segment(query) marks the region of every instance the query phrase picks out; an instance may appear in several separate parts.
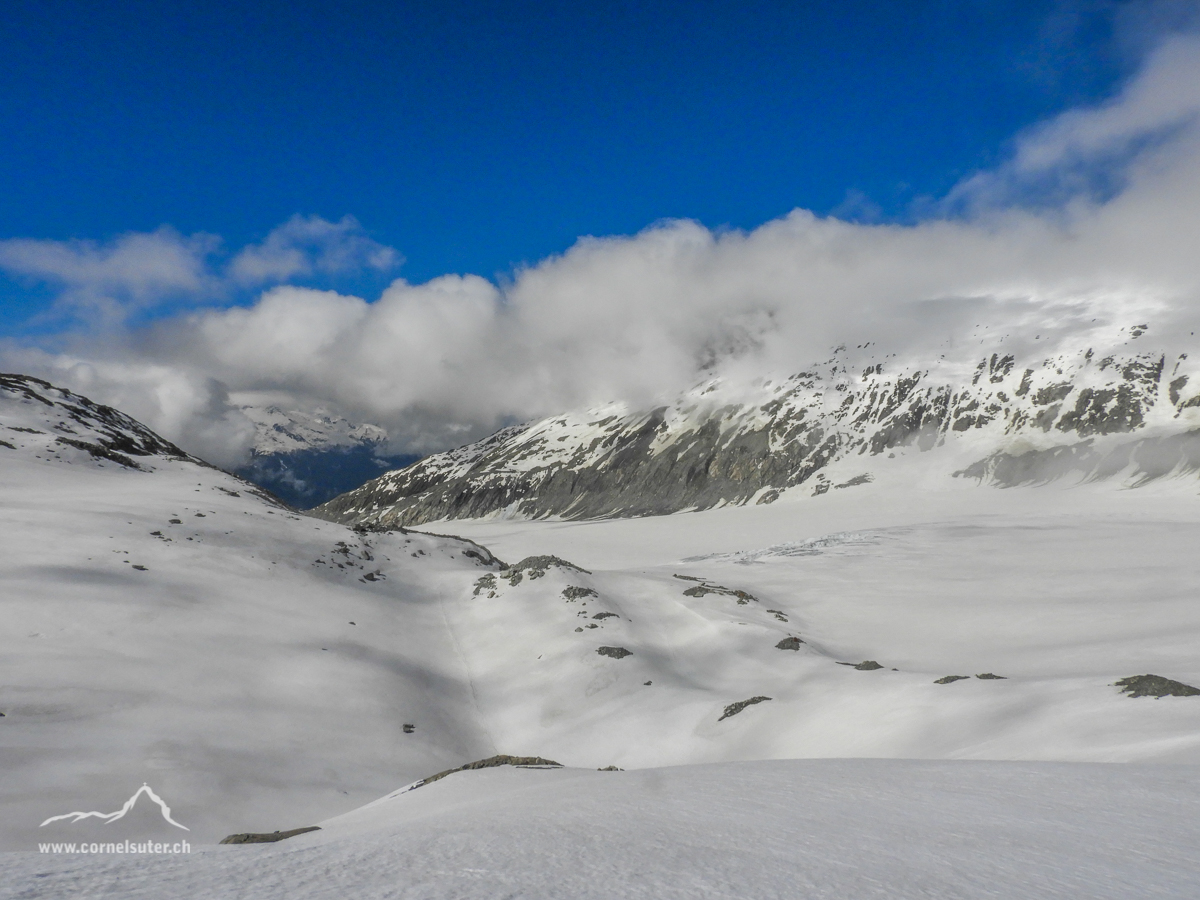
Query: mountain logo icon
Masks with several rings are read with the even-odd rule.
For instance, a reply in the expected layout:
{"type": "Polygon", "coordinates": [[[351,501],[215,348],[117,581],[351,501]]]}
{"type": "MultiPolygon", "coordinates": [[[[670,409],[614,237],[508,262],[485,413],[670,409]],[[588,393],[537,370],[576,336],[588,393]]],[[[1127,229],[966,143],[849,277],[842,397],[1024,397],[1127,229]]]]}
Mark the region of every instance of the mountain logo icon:
{"type": "Polygon", "coordinates": [[[70,819],[72,824],[88,818],[98,818],[104,820],[106,824],[113,822],[125,816],[135,805],[139,797],[145,794],[152,801],[158,805],[165,820],[172,825],[184,830],[191,830],[174,820],[171,816],[171,809],[163,800],[146,782],[129,798],[119,810],[111,813],[103,813],[96,811],[82,812],[78,811],[51,817],[42,822],[39,827],[43,827],[53,822],[70,819]]]}

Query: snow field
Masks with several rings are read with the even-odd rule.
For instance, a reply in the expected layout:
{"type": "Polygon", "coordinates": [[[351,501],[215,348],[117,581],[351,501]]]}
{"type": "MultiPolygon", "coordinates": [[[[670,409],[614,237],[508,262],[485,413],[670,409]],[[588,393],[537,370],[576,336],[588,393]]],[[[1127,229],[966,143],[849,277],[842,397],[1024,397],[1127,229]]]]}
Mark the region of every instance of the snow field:
{"type": "MultiPolygon", "coordinates": [[[[464,540],[419,532],[363,533],[289,512],[227,474],[186,460],[139,456],[142,472],[18,429],[0,450],[0,639],[5,661],[0,708],[0,847],[26,853],[4,854],[0,896],[403,896],[1122,897],[1195,895],[1196,768],[1147,763],[1200,763],[1200,698],[1129,699],[1112,682],[1148,672],[1200,686],[1200,567],[1194,481],[1168,478],[1134,492],[1100,484],[1000,491],[957,480],[932,490],[922,461],[899,458],[876,483],[772,504],[647,519],[568,522],[493,519],[428,525],[481,542],[508,563],[502,568],[464,540]],[[38,842],[180,836],[140,806],[122,822],[38,825],[70,810],[115,810],[145,781],[167,800],[198,851],[186,858],[91,858],[29,854],[38,842]],[[496,753],[546,756],[576,769],[470,771],[373,804],[419,778],[496,753]],[[230,832],[284,830],[323,821],[323,829],[273,846],[211,847],[230,832]]],[[[21,405],[20,427],[58,428],[21,405]]]]}
{"type": "Polygon", "coordinates": [[[1200,836],[1200,788],[1193,767],[1174,766],[873,760],[785,760],[615,772],[502,768],[463,773],[322,823],[322,829],[276,844],[202,848],[186,857],[48,856],[35,853],[8,854],[0,897],[159,898],[417,898],[775,898],[923,900],[998,897],[1008,900],[1122,900],[1194,896],[1200,875],[1195,845],[1200,836]]]}

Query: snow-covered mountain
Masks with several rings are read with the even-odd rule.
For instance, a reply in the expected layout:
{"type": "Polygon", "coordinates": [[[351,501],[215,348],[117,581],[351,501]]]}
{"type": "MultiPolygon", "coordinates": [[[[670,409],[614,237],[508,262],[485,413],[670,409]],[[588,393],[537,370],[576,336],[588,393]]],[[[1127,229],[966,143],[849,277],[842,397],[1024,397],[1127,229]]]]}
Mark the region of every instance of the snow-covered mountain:
{"type": "Polygon", "coordinates": [[[355,488],[388,470],[407,465],[420,458],[412,454],[395,454],[387,451],[388,433],[377,425],[351,422],[326,410],[286,409],[276,403],[242,404],[239,409],[256,427],[250,461],[236,470],[236,474],[266,488],[296,508],[309,508],[355,488]]]}
{"type": "MultiPolygon", "coordinates": [[[[86,834],[86,824],[37,827],[47,817],[78,809],[116,809],[142,782],[150,782],[198,842],[283,819],[324,817],[329,801],[350,808],[406,779],[493,750],[474,718],[453,647],[437,608],[437,587],[444,576],[472,582],[489,557],[466,542],[421,536],[369,536],[295,515],[253,485],[192,458],[126,416],[34,379],[6,375],[0,383],[0,623],[6,662],[1,690],[0,847],[32,847],[32,840],[86,834]],[[341,752],[347,734],[355,734],[360,749],[346,757],[341,752]],[[416,723],[415,735],[405,735],[403,723],[416,723]]],[[[118,839],[129,820],[102,827],[118,839]]]]}
{"type": "MultiPolygon", "coordinates": [[[[1081,837],[1061,851],[1076,860],[1131,839],[1125,826],[1104,826],[1106,809],[1143,810],[1145,796],[1197,794],[1148,769],[1113,775],[1046,762],[1200,762],[1200,680],[1196,489],[1189,479],[1159,479],[1136,491],[1113,490],[1115,482],[992,490],[967,477],[922,482],[929,453],[896,453],[897,476],[795,502],[731,506],[688,515],[568,522],[494,518],[454,523],[462,537],[350,527],[294,513],[241,480],[190,458],[128,418],[36,380],[7,375],[0,384],[0,640],[6,652],[0,709],[0,843],[32,852],[39,843],[182,834],[147,803],[116,822],[53,820],[75,810],[116,811],[146,782],[199,847],[231,834],[323,826],[273,849],[249,872],[224,854],[258,852],[233,846],[166,860],[7,855],[0,889],[31,896],[105,891],[118,878],[131,896],[214,895],[317,895],[332,882],[355,896],[388,896],[395,882],[363,862],[364,852],[395,876],[407,858],[392,851],[430,827],[446,862],[411,868],[429,896],[455,895],[446,866],[516,874],[521,850],[492,842],[479,859],[453,835],[510,810],[515,834],[563,833],[636,805],[639,833],[662,853],[625,857],[616,836],[596,844],[600,868],[634,866],[665,885],[688,865],[679,848],[726,863],[694,884],[722,884],[741,869],[719,851],[728,833],[746,834],[746,846],[847,822],[898,820],[928,779],[959,786],[931,807],[931,829],[959,821],[963,796],[980,798],[968,816],[1022,824],[1031,849],[1066,830],[1081,837]],[[529,781],[466,771],[415,791],[400,790],[429,775],[498,753],[545,757],[575,768],[546,790],[529,781]],[[829,779],[814,764],[745,770],[739,761],[819,757],[941,759],[931,772],[867,762],[818,804],[793,802],[829,779]],[[1032,812],[1047,787],[1078,800],[1067,817],[1032,812]],[[693,824],[690,838],[653,845],[662,817],[693,824]],[[962,768],[961,759],[1042,760],[1026,770],[962,768]],[[774,814],[745,813],[775,797],[787,800],[774,814]],[[697,797],[717,797],[699,813],[687,804],[697,797]],[[659,767],[720,763],[703,771],[659,767]]],[[[1145,841],[1188,834],[1192,806],[1176,804],[1145,841]]],[[[1020,892],[1026,862],[997,877],[989,856],[968,852],[981,877],[1020,892]]],[[[918,897],[930,873],[908,863],[886,871],[918,897]]],[[[1063,882],[1057,896],[1099,893],[1112,879],[1063,882]]],[[[533,863],[524,878],[558,870],[533,863]]],[[[556,895],[540,880],[530,895],[556,895]]]]}
{"type": "Polygon", "coordinates": [[[186,461],[194,464],[205,465],[125,414],[39,379],[20,375],[0,374],[0,396],[4,401],[4,430],[7,439],[0,439],[0,448],[21,452],[21,457],[68,462],[90,460],[101,466],[107,463],[134,470],[153,469],[153,461],[186,461]]]}
{"type": "Polygon", "coordinates": [[[708,380],[674,402],[648,411],[616,405],[548,418],[389,473],[319,507],[317,515],[348,524],[408,525],[505,513],[529,517],[581,518],[654,515],[733,504],[771,503],[784,493],[812,495],[868,483],[900,469],[888,462],[900,456],[927,453],[945,477],[975,478],[1001,486],[1041,482],[1072,474],[1078,479],[1119,478],[1132,485],[1200,468],[1200,379],[1186,354],[1171,356],[1146,342],[1144,324],[1123,331],[1105,347],[1087,343],[1048,358],[1021,359],[1001,350],[959,364],[942,358],[920,365],[905,364],[868,347],[839,348],[827,362],[781,380],[742,385],[718,377],[708,380]]]}

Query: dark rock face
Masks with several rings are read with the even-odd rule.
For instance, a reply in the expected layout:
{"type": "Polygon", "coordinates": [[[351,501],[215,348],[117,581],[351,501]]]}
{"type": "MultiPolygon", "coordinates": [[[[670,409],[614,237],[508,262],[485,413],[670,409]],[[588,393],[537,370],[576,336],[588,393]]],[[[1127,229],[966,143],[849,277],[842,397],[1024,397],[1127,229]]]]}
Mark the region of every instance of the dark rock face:
{"type": "Polygon", "coordinates": [[[934,684],[948,684],[960,680],[969,680],[970,676],[962,675],[949,675],[935,680],[934,684]]]}
{"type": "Polygon", "coordinates": [[[688,597],[701,598],[710,594],[734,597],[738,605],[747,605],[751,602],[758,602],[757,598],[743,590],[729,588],[719,584],[711,583],[703,579],[677,575],[673,577],[685,580],[699,582],[694,586],[684,590],[683,594],[688,597]]]}
{"type": "Polygon", "coordinates": [[[550,767],[561,767],[560,763],[539,757],[522,757],[507,755],[497,755],[492,757],[476,761],[440,772],[424,779],[414,785],[413,789],[424,786],[453,774],[460,772],[502,766],[533,767],[543,768],[550,767]]]}
{"type": "MultiPolygon", "coordinates": [[[[108,461],[129,469],[144,468],[137,460],[153,457],[199,462],[134,419],[114,409],[32,377],[12,374],[0,374],[0,398],[16,402],[32,402],[43,408],[42,412],[52,424],[54,443],[87,452],[93,459],[108,461]]],[[[39,433],[37,429],[18,427],[12,431],[34,434],[39,433]]],[[[7,448],[17,449],[12,443],[4,442],[7,448]]]]}
{"type": "Polygon", "coordinates": [[[1121,687],[1121,692],[1133,698],[1150,696],[1157,699],[1166,696],[1200,696],[1200,689],[1156,675],[1147,674],[1138,676],[1132,676],[1116,681],[1115,685],[1121,687]]]}
{"type": "Polygon", "coordinates": [[[514,587],[526,574],[532,580],[543,577],[550,568],[557,567],[585,574],[592,573],[570,562],[551,555],[528,557],[509,567],[504,568],[499,572],[499,577],[508,580],[514,587]]]}
{"type": "Polygon", "coordinates": [[[736,702],[725,707],[723,714],[719,717],[718,722],[738,714],[750,705],[754,705],[759,703],[772,700],[772,698],[760,695],[741,701],[736,702]]]}
{"type": "Polygon", "coordinates": [[[775,645],[777,649],[786,650],[798,651],[804,642],[797,637],[791,636],[780,641],[775,645]]]}
{"type": "Polygon", "coordinates": [[[929,450],[981,430],[1000,444],[1021,433],[1062,437],[1063,445],[1022,455],[994,454],[955,474],[1007,485],[1054,478],[1071,473],[1100,478],[1122,470],[1121,460],[1132,461],[1151,479],[1182,465],[1200,470],[1200,435],[1195,432],[1132,441],[1114,448],[1109,438],[1144,429],[1154,409],[1168,405],[1171,416],[1200,402],[1200,395],[1186,397],[1188,378],[1177,373],[1184,356],[1169,371],[1163,354],[1147,353],[1097,360],[1090,349],[1073,359],[1057,358],[1020,370],[1014,357],[993,354],[979,362],[969,384],[940,381],[927,369],[885,372],[883,362],[853,373],[842,355],[776,384],[762,383],[752,403],[742,394],[723,394],[719,382],[701,386],[674,404],[645,412],[602,410],[517,426],[458,450],[436,455],[368,483],[315,509],[314,515],[345,523],[417,524],[444,518],[473,518],[505,510],[529,517],[559,516],[570,519],[656,515],[728,504],[774,501],[783,490],[810,482],[813,494],[870,483],[868,471],[835,485],[822,472],[831,463],[855,455],[867,463],[880,454],[929,450]]]}
{"type": "Polygon", "coordinates": [[[268,843],[275,842],[313,831],[321,830],[319,826],[310,826],[286,831],[277,831],[270,833],[242,833],[230,835],[221,840],[219,844],[235,844],[268,843]]]}
{"type": "Polygon", "coordinates": [[[573,601],[579,599],[587,597],[597,597],[598,595],[594,589],[576,586],[568,586],[562,590],[562,596],[569,601],[573,601]]]}
{"type": "Polygon", "coordinates": [[[620,659],[632,655],[632,652],[622,647],[615,647],[603,646],[597,649],[597,654],[615,659],[620,659]]]}
{"type": "MultiPolygon", "coordinates": [[[[484,575],[477,580],[474,588],[473,597],[486,590],[489,598],[494,597],[499,585],[497,579],[506,580],[510,586],[514,587],[521,583],[527,575],[531,581],[545,576],[551,568],[558,568],[583,574],[591,573],[567,561],[551,555],[528,557],[515,564],[508,566],[491,556],[489,551],[489,563],[501,567],[498,573],[484,575]]],[[[561,593],[569,601],[589,596],[596,596],[596,592],[590,589],[569,586],[561,593]]]]}

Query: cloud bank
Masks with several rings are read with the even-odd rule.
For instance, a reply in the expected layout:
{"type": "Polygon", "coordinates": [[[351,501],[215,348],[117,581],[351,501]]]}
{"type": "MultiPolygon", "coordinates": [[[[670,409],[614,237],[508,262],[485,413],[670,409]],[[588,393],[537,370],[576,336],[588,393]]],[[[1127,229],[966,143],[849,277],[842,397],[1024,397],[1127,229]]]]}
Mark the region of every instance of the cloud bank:
{"type": "Polygon", "coordinates": [[[229,275],[242,284],[253,284],[310,276],[317,272],[333,274],[364,269],[385,271],[398,267],[402,261],[401,255],[392,248],[381,245],[366,236],[358,222],[350,215],[333,224],[317,216],[297,216],[273,230],[262,243],[246,247],[233,258],[229,265],[229,275]]]}
{"type": "Polygon", "coordinates": [[[231,283],[268,285],[249,306],[194,308],[146,325],[84,339],[59,352],[8,346],[3,365],[49,378],[126,410],[187,448],[227,466],[244,459],[254,432],[238,405],[267,397],[300,408],[321,407],[387,428],[395,452],[427,452],[460,444],[509,423],[615,399],[647,405],[693,384],[714,366],[743,375],[789,374],[827,356],[834,345],[873,342],[883,351],[920,359],[934,353],[978,355],[982,333],[1006,334],[1009,346],[1047,355],[1068,335],[1150,321],[1156,338],[1166,342],[1193,329],[1200,300],[1200,39],[1180,34],[1163,41],[1118,95],[1095,107],[1072,110],[1016,137],[1008,162],[963,181],[927,219],[913,225],[859,225],[798,210],[749,232],[714,232],[692,221],[664,221],[634,236],[581,238],[569,251],[518,271],[502,285],[474,276],[447,275],[419,285],[396,280],[374,300],[276,282],[322,271],[395,266],[399,255],[370,241],[353,220],[292,219],[259,243],[214,264],[215,238],[161,231],[104,245],[19,241],[0,242],[0,266],[17,275],[57,279],[65,304],[121,311],[176,291],[211,297],[231,283]]]}
{"type": "Polygon", "coordinates": [[[153,232],[125,234],[105,243],[83,240],[62,241],[19,239],[0,240],[0,269],[19,279],[49,284],[59,290],[53,313],[61,318],[107,329],[127,323],[141,313],[172,302],[200,303],[228,298],[239,288],[310,277],[316,274],[333,275],[370,270],[381,272],[397,268],[403,260],[399,253],[370,239],[352,215],[333,223],[316,216],[296,216],[270,232],[261,243],[248,245],[232,256],[225,252],[219,236],[201,233],[185,236],[167,225],[153,232]]]}
{"type": "Polygon", "coordinates": [[[16,239],[0,241],[0,268],[12,275],[32,281],[44,281],[60,289],[56,304],[57,312],[107,324],[123,321],[132,313],[178,296],[206,295],[212,291],[214,280],[206,261],[219,248],[220,239],[213,235],[199,234],[186,237],[166,226],[154,232],[127,234],[103,245],[93,241],[63,241],[16,239]]]}

